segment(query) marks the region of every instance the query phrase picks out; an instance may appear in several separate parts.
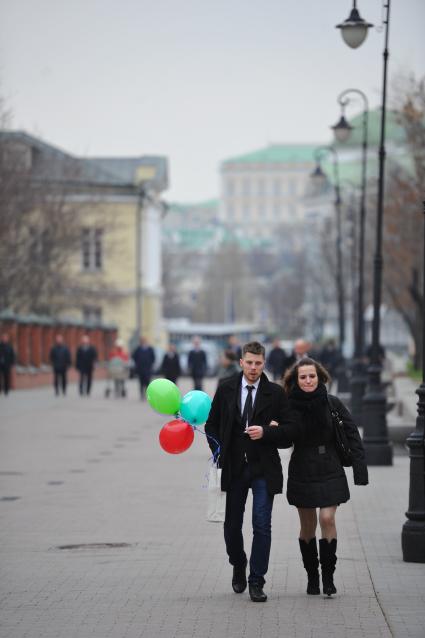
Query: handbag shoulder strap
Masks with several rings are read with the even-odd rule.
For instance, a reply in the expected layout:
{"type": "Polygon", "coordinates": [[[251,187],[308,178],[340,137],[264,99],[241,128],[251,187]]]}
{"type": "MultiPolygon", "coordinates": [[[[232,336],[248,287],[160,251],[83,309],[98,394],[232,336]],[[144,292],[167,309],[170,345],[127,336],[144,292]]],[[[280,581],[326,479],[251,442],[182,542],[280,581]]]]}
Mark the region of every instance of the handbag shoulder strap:
{"type": "Polygon", "coordinates": [[[327,396],[327,400],[330,411],[332,417],[337,419],[338,423],[339,423],[343,424],[343,420],[337,408],[333,404],[328,394],[327,396]]]}
{"type": "Polygon", "coordinates": [[[326,396],[328,405],[331,412],[331,414],[338,414],[338,412],[334,405],[333,405],[331,400],[328,394],[326,396]]]}

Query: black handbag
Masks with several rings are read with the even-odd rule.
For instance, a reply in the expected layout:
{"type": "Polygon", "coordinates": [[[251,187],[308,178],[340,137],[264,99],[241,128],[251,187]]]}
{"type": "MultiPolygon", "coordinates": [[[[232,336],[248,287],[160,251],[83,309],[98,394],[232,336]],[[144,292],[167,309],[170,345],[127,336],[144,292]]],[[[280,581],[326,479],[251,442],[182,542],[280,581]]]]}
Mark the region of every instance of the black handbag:
{"type": "Polygon", "coordinates": [[[352,454],[350,449],[349,442],[344,427],[343,419],[341,417],[339,413],[334,406],[333,407],[328,397],[328,403],[330,410],[334,433],[336,451],[341,462],[344,467],[348,467],[352,466],[352,454]]]}

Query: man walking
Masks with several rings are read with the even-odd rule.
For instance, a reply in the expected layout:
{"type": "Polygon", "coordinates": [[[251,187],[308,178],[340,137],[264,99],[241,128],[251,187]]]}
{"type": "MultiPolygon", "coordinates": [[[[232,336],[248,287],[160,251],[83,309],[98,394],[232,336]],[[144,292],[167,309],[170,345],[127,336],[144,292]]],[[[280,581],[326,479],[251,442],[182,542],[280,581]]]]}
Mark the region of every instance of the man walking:
{"type": "Polygon", "coordinates": [[[164,355],[162,362],[160,371],[163,376],[174,383],[177,383],[178,378],[181,374],[181,369],[179,355],[175,345],[170,343],[167,351],[164,355]]]}
{"type": "Polygon", "coordinates": [[[9,393],[10,385],[11,369],[15,362],[15,352],[10,342],[8,333],[4,333],[1,337],[0,344],[0,394],[2,391],[6,395],[9,393]]]}
{"type": "Polygon", "coordinates": [[[54,385],[55,393],[58,397],[61,387],[63,395],[66,395],[67,381],[67,371],[71,364],[71,358],[69,348],[65,345],[62,334],[57,334],[55,340],[55,344],[50,351],[50,360],[52,365],[54,376],[54,385]]]}
{"type": "Polygon", "coordinates": [[[94,365],[97,359],[97,352],[95,347],[90,343],[90,339],[88,335],[84,335],[81,340],[81,344],[77,350],[76,359],[76,367],[80,374],[79,391],[80,395],[90,395],[94,365]]]}
{"type": "Polygon", "coordinates": [[[285,350],[281,346],[279,339],[274,339],[272,348],[269,353],[267,360],[267,369],[270,370],[273,375],[273,380],[276,381],[282,378],[282,376],[286,368],[286,364],[287,356],[285,350]]]}
{"type": "Polygon", "coordinates": [[[145,395],[145,391],[150,382],[155,361],[155,354],[154,349],[150,345],[146,337],[141,337],[139,346],[134,351],[131,358],[134,360],[136,372],[139,378],[140,390],[140,398],[144,401],[145,395]]]}
{"type": "Polygon", "coordinates": [[[194,337],[192,342],[193,344],[193,348],[188,355],[188,368],[193,380],[195,390],[203,390],[203,379],[206,373],[207,367],[207,360],[205,351],[201,347],[201,341],[200,337],[194,337]]]}
{"type": "Polygon", "coordinates": [[[211,449],[215,455],[218,442],[219,446],[219,462],[222,469],[222,490],[227,493],[224,529],[224,537],[229,561],[233,568],[232,586],[235,593],[242,593],[247,587],[246,568],[247,564],[242,529],[244,512],[249,488],[253,495],[253,538],[249,566],[249,594],[253,602],[265,602],[267,597],[263,590],[268,567],[271,542],[271,519],[274,495],[282,492],[283,484],[282,467],[277,447],[290,447],[292,443],[284,438],[284,423],[293,425],[286,396],[282,388],[276,384],[270,382],[263,372],[265,364],[265,350],[261,343],[252,342],[244,345],[240,362],[242,372],[237,376],[223,382],[217,389],[205,429],[211,449]],[[277,422],[279,426],[269,426],[272,421],[277,422]]]}

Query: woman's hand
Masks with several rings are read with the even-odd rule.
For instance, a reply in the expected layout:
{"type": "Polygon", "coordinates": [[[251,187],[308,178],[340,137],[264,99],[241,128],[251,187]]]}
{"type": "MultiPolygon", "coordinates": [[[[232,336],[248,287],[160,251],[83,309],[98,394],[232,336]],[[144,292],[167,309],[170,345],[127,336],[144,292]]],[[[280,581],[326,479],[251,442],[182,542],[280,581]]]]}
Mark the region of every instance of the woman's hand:
{"type": "Polygon", "coordinates": [[[263,427],[261,426],[252,425],[247,428],[246,428],[245,432],[247,433],[251,440],[258,440],[262,438],[263,436],[263,427]]]}
{"type": "Polygon", "coordinates": [[[273,420],[272,420],[269,425],[270,426],[277,426],[279,425],[278,422],[277,422],[273,420]]]}

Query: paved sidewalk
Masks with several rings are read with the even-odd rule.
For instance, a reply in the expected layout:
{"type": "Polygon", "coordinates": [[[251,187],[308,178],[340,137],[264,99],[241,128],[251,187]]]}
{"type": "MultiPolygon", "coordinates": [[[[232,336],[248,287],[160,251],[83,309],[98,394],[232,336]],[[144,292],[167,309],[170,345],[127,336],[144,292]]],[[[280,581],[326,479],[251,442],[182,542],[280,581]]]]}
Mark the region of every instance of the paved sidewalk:
{"type": "MultiPolygon", "coordinates": [[[[96,383],[93,397],[80,399],[72,386],[66,398],[54,398],[51,389],[25,391],[0,398],[0,482],[1,638],[351,638],[398,637],[423,638],[425,634],[425,565],[402,562],[400,536],[408,501],[409,458],[397,455],[393,468],[370,468],[370,487],[352,487],[352,500],[339,510],[339,547],[336,580],[338,594],[333,600],[305,595],[305,575],[299,558],[297,513],[282,496],[275,499],[272,553],[266,588],[270,600],[265,604],[252,604],[247,594],[236,595],[231,592],[231,569],[225,557],[221,525],[205,521],[206,495],[203,485],[208,455],[203,435],[196,433],[194,445],[183,455],[166,455],[158,445],[158,432],[168,418],[157,415],[138,399],[136,384],[130,384],[130,397],[120,400],[103,398],[103,383],[96,383]],[[128,544],[121,547],[107,547],[106,543],[128,544]],[[77,549],[58,549],[70,545],[82,545],[77,549]]],[[[186,380],[181,385],[183,391],[190,389],[186,380]]],[[[286,476],[287,453],[283,455],[286,476]]],[[[247,515],[247,540],[250,535],[247,515]]]]}

